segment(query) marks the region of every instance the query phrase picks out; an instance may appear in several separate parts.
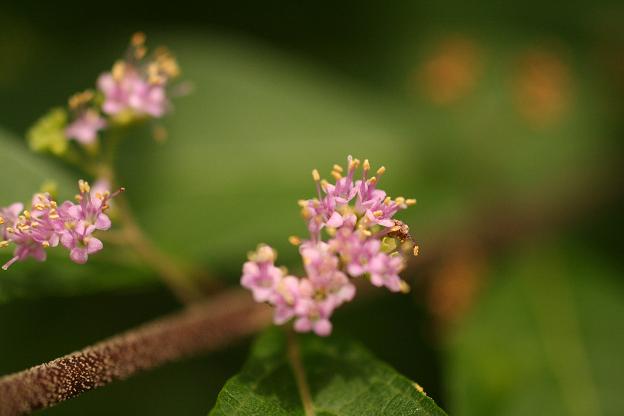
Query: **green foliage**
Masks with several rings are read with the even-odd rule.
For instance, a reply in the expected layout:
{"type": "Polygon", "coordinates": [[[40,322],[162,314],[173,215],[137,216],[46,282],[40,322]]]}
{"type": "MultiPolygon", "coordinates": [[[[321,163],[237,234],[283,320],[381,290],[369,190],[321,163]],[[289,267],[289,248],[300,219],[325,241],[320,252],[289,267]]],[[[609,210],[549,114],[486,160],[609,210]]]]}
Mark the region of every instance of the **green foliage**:
{"type": "Polygon", "coordinates": [[[449,354],[447,377],[450,381],[451,413],[457,415],[515,415],[536,414],[585,416],[620,415],[624,407],[624,401],[619,386],[624,385],[624,361],[616,359],[624,349],[624,291],[617,272],[605,265],[604,259],[590,257],[587,251],[566,247],[563,251],[547,249],[542,252],[523,253],[493,273],[489,289],[475,311],[467,317],[454,335],[449,354]]]}
{"type": "Polygon", "coordinates": [[[251,356],[242,371],[227,383],[219,395],[216,406],[211,412],[211,416],[234,415],[304,415],[304,410],[293,369],[301,365],[302,375],[307,383],[314,412],[317,416],[344,415],[445,415],[431,399],[421,392],[415,383],[397,373],[394,369],[374,358],[370,353],[354,342],[334,338],[325,339],[312,335],[296,336],[300,354],[292,354],[283,329],[272,328],[260,336],[253,349],[251,356]]]}
{"type": "Polygon", "coordinates": [[[54,108],[37,120],[35,124],[31,127],[27,133],[27,139],[32,150],[39,152],[48,151],[58,156],[62,155],[67,151],[68,145],[68,140],[64,132],[67,122],[67,113],[65,109],[61,108],[54,108]]]}

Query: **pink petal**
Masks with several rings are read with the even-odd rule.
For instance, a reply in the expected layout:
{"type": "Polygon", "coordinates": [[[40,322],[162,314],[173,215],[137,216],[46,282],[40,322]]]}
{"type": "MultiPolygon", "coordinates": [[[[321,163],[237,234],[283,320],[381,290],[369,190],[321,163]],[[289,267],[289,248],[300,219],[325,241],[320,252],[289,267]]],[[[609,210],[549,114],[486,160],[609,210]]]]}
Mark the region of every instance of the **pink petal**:
{"type": "Polygon", "coordinates": [[[87,250],[83,248],[73,248],[70,252],[70,259],[76,263],[79,264],[83,264],[87,262],[88,258],[87,250]]]}

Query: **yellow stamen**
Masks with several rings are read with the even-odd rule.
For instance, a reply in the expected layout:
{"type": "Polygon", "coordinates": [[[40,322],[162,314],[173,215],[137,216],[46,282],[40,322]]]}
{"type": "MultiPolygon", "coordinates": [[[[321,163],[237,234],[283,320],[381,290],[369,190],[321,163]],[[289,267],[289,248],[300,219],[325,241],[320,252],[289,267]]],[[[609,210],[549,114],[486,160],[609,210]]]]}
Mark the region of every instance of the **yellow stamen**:
{"type": "Polygon", "coordinates": [[[137,32],[132,35],[131,40],[131,44],[136,47],[136,46],[140,46],[144,44],[146,40],[146,35],[142,32],[137,32]]]}
{"type": "Polygon", "coordinates": [[[2,241],[0,241],[0,248],[4,248],[8,247],[9,243],[8,241],[4,240],[2,241]]]}
{"type": "Polygon", "coordinates": [[[410,198],[411,199],[406,199],[405,201],[406,205],[411,206],[415,205],[417,202],[417,200],[416,199],[410,198]]]}
{"type": "Polygon", "coordinates": [[[343,172],[343,168],[339,165],[338,164],[334,164],[333,166],[333,170],[337,171],[341,173],[343,172]]]}
{"type": "Polygon", "coordinates": [[[5,222],[4,218],[0,216],[0,225],[5,223],[5,222]]]}
{"type": "Polygon", "coordinates": [[[88,182],[83,180],[79,180],[79,189],[81,193],[85,193],[90,192],[90,186],[88,182]]]}
{"type": "Polygon", "coordinates": [[[367,171],[370,169],[370,164],[368,159],[365,159],[363,163],[363,168],[366,172],[367,171]]]}
{"type": "Polygon", "coordinates": [[[376,217],[381,217],[383,215],[383,211],[381,210],[376,210],[378,211],[374,211],[373,214],[376,217]]]}
{"type": "Polygon", "coordinates": [[[377,181],[377,178],[374,176],[370,178],[367,182],[371,185],[375,185],[377,181]]]}
{"type": "Polygon", "coordinates": [[[332,171],[331,173],[334,178],[334,179],[338,180],[342,178],[342,176],[339,172],[335,171],[332,171]]]}
{"type": "Polygon", "coordinates": [[[415,245],[413,249],[413,254],[414,256],[418,256],[420,253],[420,249],[418,245],[415,245]]]}
{"type": "Polygon", "coordinates": [[[48,248],[50,247],[50,243],[47,241],[42,242],[41,244],[44,248],[48,248]]]}
{"type": "Polygon", "coordinates": [[[401,281],[400,284],[400,291],[403,293],[409,293],[410,291],[410,287],[405,281],[401,281]]]}
{"type": "Polygon", "coordinates": [[[316,182],[320,181],[320,175],[317,169],[314,169],[312,172],[312,176],[314,181],[316,182]]]}
{"type": "Polygon", "coordinates": [[[395,199],[395,200],[397,204],[402,205],[405,203],[405,198],[401,196],[400,196],[395,199]]]}
{"type": "Polygon", "coordinates": [[[295,246],[297,246],[301,244],[301,240],[298,236],[294,236],[294,235],[288,238],[289,243],[295,246]]]}
{"type": "Polygon", "coordinates": [[[112,71],[112,75],[114,79],[114,80],[119,81],[123,78],[125,71],[125,63],[122,61],[117,61],[113,66],[112,71]]]}
{"type": "Polygon", "coordinates": [[[384,166],[382,166],[376,171],[377,175],[383,175],[381,174],[385,173],[386,169],[384,166]]]}

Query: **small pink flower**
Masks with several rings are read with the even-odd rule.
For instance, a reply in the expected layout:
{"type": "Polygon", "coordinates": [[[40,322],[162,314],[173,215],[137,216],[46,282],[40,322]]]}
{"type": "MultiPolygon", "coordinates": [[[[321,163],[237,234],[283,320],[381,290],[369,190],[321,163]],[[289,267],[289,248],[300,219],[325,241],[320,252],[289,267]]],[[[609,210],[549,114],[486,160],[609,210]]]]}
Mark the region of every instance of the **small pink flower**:
{"type": "Polygon", "coordinates": [[[274,323],[278,325],[283,324],[295,316],[295,310],[300,298],[300,284],[299,279],[293,276],[286,276],[276,284],[273,296],[270,302],[275,306],[274,319],[274,323]]]}
{"type": "Polygon", "coordinates": [[[309,298],[300,300],[297,306],[297,318],[294,324],[294,329],[299,332],[308,332],[313,331],[320,336],[328,336],[332,330],[332,325],[329,319],[333,313],[334,307],[330,302],[320,302],[309,298]]]}
{"type": "Polygon", "coordinates": [[[98,78],[97,85],[106,98],[102,107],[105,113],[113,115],[129,110],[133,111],[140,115],[148,115],[154,117],[161,117],[167,112],[169,105],[165,90],[165,85],[159,84],[151,83],[134,68],[129,65],[125,65],[121,76],[115,78],[111,72],[104,73],[98,78]]]}
{"type": "Polygon", "coordinates": [[[96,140],[98,131],[106,127],[106,122],[94,109],[87,109],[67,127],[65,131],[66,136],[70,139],[74,139],[81,144],[91,144],[96,140]]]}
{"type": "Polygon", "coordinates": [[[14,256],[1,268],[6,269],[16,262],[32,257],[39,261],[46,260],[46,248],[55,247],[60,243],[66,248],[70,250],[70,257],[74,262],[82,264],[88,260],[88,256],[102,249],[102,242],[91,234],[97,230],[107,230],[111,227],[110,219],[104,212],[108,207],[108,201],[124,189],[111,195],[109,191],[94,192],[85,181],[79,181],[80,194],[78,194],[79,204],[66,201],[59,207],[56,202],[46,193],[35,194],[32,201],[30,210],[23,210],[23,205],[18,203],[5,208],[0,209],[0,229],[3,239],[0,247],[5,247],[10,243],[15,245],[14,256]]]}
{"type": "Polygon", "coordinates": [[[257,250],[249,255],[249,261],[244,264],[241,282],[242,286],[252,291],[254,298],[257,302],[262,302],[271,301],[274,296],[276,287],[283,275],[282,270],[274,266],[275,257],[275,253],[272,248],[266,245],[260,245],[257,250]]]}
{"type": "Polygon", "coordinates": [[[393,256],[383,253],[379,253],[369,262],[368,269],[370,275],[370,279],[372,284],[379,287],[384,286],[393,292],[397,292],[401,291],[401,280],[398,274],[404,269],[404,262],[402,257],[398,256],[393,256]]]}
{"type": "Polygon", "coordinates": [[[102,242],[88,233],[79,234],[78,232],[72,230],[64,233],[61,238],[61,242],[65,248],[70,249],[70,259],[77,264],[82,264],[86,263],[90,254],[93,254],[101,250],[103,246],[102,242]]]}

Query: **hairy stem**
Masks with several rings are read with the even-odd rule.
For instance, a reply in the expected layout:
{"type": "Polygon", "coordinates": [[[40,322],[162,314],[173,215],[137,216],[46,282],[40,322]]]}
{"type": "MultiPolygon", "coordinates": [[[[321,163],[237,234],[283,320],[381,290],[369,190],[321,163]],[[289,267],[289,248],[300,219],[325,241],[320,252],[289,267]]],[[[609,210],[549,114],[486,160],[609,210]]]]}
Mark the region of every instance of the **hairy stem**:
{"type": "Polygon", "coordinates": [[[193,305],[178,313],[149,323],[79,351],[24,371],[0,378],[0,416],[10,416],[30,413],[35,410],[52,406],[86,391],[105,385],[115,380],[124,379],[139,371],[148,369],[203,351],[215,350],[237,339],[254,333],[270,323],[270,309],[265,305],[252,302],[247,292],[240,290],[232,290],[206,302],[193,305]]]}

